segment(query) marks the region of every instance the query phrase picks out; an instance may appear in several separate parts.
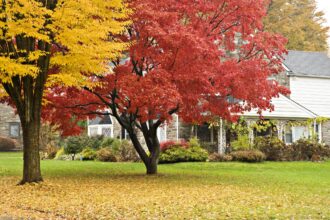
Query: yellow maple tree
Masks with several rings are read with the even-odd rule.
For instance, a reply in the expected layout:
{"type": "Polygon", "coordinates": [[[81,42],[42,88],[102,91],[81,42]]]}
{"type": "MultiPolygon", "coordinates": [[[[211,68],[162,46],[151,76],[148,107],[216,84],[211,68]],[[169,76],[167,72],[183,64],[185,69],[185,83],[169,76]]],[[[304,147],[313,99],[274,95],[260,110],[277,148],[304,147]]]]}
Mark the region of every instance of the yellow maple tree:
{"type": "Polygon", "coordinates": [[[119,40],[116,36],[124,31],[128,22],[127,18],[129,11],[122,0],[0,0],[0,98],[6,96],[10,99],[15,106],[21,121],[23,136],[24,161],[23,178],[21,183],[43,181],[40,170],[39,141],[42,101],[45,88],[56,85],[71,86],[90,86],[92,82],[88,80],[91,74],[104,74],[108,72],[109,62],[118,57],[127,46],[119,40]]]}

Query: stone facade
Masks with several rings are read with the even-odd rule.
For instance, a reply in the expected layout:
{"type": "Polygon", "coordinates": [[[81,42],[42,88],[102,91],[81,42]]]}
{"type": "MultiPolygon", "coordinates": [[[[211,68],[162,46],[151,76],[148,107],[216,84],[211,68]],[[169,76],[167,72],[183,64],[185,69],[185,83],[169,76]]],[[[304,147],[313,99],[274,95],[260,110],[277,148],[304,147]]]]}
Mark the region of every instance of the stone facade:
{"type": "Polygon", "coordinates": [[[5,137],[11,138],[17,141],[19,149],[22,145],[22,130],[20,125],[20,121],[18,115],[15,114],[15,110],[11,107],[6,104],[0,104],[0,136],[5,137]]]}

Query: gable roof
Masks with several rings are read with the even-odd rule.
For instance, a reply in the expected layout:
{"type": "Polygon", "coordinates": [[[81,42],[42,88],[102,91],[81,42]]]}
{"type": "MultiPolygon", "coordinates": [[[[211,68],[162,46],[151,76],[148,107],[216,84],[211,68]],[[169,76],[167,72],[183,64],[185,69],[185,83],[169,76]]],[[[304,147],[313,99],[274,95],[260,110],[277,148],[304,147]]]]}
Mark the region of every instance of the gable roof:
{"type": "MultiPolygon", "coordinates": [[[[263,111],[261,115],[265,118],[280,118],[299,119],[303,119],[316,118],[317,114],[314,113],[296,102],[285,96],[281,94],[280,94],[278,98],[274,98],[272,99],[272,103],[274,106],[274,111],[270,112],[271,111],[263,111]]],[[[256,110],[252,110],[244,113],[243,116],[250,117],[259,117],[259,115],[256,110]]]]}
{"type": "Polygon", "coordinates": [[[112,121],[109,115],[105,115],[103,116],[99,116],[93,119],[91,119],[88,121],[88,125],[107,125],[112,124],[112,121]]]}
{"type": "Polygon", "coordinates": [[[291,75],[307,76],[324,77],[330,77],[330,59],[327,54],[326,52],[316,52],[296,51],[290,50],[286,56],[285,57],[284,64],[291,72],[288,73],[291,75]]]}

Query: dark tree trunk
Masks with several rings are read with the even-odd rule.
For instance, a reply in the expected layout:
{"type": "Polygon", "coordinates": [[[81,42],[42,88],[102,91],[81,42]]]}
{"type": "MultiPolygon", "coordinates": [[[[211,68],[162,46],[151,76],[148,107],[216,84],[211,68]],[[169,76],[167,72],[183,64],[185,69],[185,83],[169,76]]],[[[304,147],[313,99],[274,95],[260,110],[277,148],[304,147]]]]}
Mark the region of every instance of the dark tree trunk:
{"type": "Polygon", "coordinates": [[[41,175],[40,164],[39,145],[40,137],[39,139],[40,122],[35,122],[31,121],[33,122],[27,123],[22,122],[23,132],[23,141],[24,147],[23,151],[24,153],[23,160],[24,158],[23,174],[23,178],[20,183],[21,184],[36,182],[40,182],[43,180],[41,175]]]}
{"type": "Polygon", "coordinates": [[[146,175],[147,174],[148,175],[152,175],[157,174],[158,162],[158,160],[159,156],[154,156],[156,155],[152,156],[152,154],[149,159],[149,162],[145,164],[147,171],[146,175]]]}
{"type": "Polygon", "coordinates": [[[144,134],[144,138],[147,144],[148,149],[150,154],[148,155],[143,148],[135,132],[129,132],[131,140],[135,148],[144,164],[146,168],[146,174],[148,175],[152,175],[157,174],[157,170],[160,152],[160,146],[156,133],[153,132],[151,133],[144,134]]]}

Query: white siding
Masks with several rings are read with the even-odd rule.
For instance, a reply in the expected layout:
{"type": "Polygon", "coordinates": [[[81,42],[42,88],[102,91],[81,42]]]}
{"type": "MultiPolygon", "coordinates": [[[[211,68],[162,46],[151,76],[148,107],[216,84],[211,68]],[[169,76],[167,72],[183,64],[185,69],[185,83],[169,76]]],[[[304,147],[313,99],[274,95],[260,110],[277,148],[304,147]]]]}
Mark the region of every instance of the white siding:
{"type": "MultiPolygon", "coordinates": [[[[301,106],[286,97],[282,95],[281,94],[278,98],[274,98],[272,99],[272,103],[274,107],[274,111],[263,111],[261,115],[267,118],[291,118],[302,119],[313,118],[316,116],[315,115],[301,106]]],[[[257,117],[258,115],[257,111],[256,110],[252,110],[252,111],[244,113],[244,116],[250,116],[257,117]]]]}
{"type": "Polygon", "coordinates": [[[298,77],[290,77],[290,84],[291,96],[290,94],[291,99],[297,102],[310,110],[320,116],[326,117],[330,117],[330,78],[322,78],[302,77],[298,77]]]}

